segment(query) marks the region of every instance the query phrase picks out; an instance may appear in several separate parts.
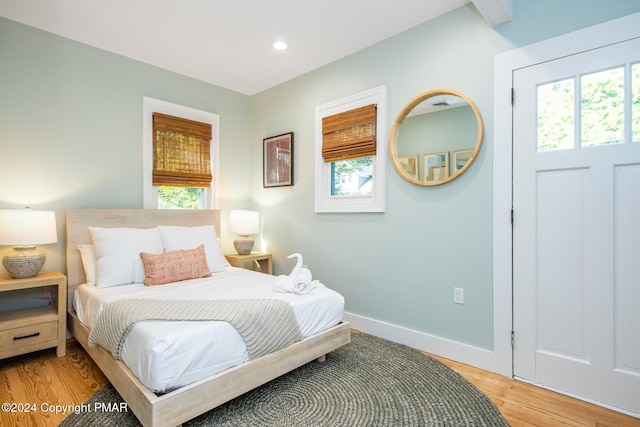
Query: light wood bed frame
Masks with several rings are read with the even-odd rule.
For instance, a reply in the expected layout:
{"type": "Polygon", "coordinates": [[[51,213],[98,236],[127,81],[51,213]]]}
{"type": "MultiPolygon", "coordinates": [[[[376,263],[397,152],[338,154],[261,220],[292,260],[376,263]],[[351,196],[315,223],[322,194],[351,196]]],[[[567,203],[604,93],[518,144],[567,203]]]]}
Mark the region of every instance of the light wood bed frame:
{"type": "Polygon", "coordinates": [[[157,395],[144,386],[122,361],[115,360],[109,352],[100,346],[88,347],[89,329],[79,321],[74,311],[72,302],[75,289],[86,280],[77,244],[92,244],[87,226],[151,228],[160,225],[173,225],[194,226],[214,224],[220,237],[220,210],[160,210],[138,209],[69,209],[67,213],[66,259],[67,263],[69,328],[71,332],[89,354],[125,401],[130,409],[144,426],[176,426],[197,416],[315,359],[323,360],[326,354],[350,342],[350,324],[345,322],[276,352],[231,368],[212,376],[163,395],[157,395]]]}

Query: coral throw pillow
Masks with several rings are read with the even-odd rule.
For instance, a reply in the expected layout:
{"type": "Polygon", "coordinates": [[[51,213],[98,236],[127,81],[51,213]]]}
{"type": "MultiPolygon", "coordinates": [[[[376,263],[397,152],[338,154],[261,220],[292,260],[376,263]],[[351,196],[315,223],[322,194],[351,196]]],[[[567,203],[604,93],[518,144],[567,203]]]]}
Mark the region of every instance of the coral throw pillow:
{"type": "Polygon", "coordinates": [[[194,249],[169,251],[162,254],[140,253],[146,276],[143,283],[148,286],[153,286],[178,281],[211,276],[211,273],[207,263],[204,245],[201,245],[194,249]]]}

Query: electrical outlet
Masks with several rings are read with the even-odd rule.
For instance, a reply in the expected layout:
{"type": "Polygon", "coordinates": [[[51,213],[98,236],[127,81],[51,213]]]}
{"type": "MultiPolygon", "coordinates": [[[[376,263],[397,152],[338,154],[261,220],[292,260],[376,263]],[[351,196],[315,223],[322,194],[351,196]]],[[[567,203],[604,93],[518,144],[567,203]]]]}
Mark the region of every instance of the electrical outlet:
{"type": "Polygon", "coordinates": [[[462,288],[454,288],[454,303],[460,304],[464,304],[464,289],[462,288]]]}

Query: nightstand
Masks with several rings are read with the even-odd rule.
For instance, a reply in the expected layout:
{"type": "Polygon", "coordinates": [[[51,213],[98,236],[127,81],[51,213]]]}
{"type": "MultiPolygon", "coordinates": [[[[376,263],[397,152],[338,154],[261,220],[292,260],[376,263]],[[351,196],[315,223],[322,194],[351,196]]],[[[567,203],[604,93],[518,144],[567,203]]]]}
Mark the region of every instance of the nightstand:
{"type": "Polygon", "coordinates": [[[272,274],[272,254],[266,253],[253,252],[247,255],[231,254],[225,254],[226,258],[231,265],[235,267],[246,268],[252,270],[257,270],[253,267],[257,264],[259,269],[257,271],[268,274],[272,274]]]}
{"type": "Polygon", "coordinates": [[[46,287],[51,287],[56,289],[55,305],[51,306],[23,309],[0,313],[0,359],[31,352],[56,346],[56,353],[58,357],[65,356],[66,350],[67,277],[58,271],[49,271],[40,273],[34,277],[22,279],[14,279],[9,276],[0,276],[0,292],[46,287]]]}

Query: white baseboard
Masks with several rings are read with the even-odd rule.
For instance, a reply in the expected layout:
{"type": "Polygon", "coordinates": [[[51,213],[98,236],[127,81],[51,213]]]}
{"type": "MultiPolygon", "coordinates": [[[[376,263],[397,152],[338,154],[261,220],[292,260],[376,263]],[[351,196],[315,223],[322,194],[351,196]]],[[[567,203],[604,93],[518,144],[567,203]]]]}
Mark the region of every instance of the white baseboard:
{"type": "Polygon", "coordinates": [[[436,336],[351,313],[344,312],[344,320],[350,322],[353,329],[382,338],[442,357],[492,372],[504,375],[510,371],[511,367],[498,366],[497,358],[494,352],[436,336]]]}

